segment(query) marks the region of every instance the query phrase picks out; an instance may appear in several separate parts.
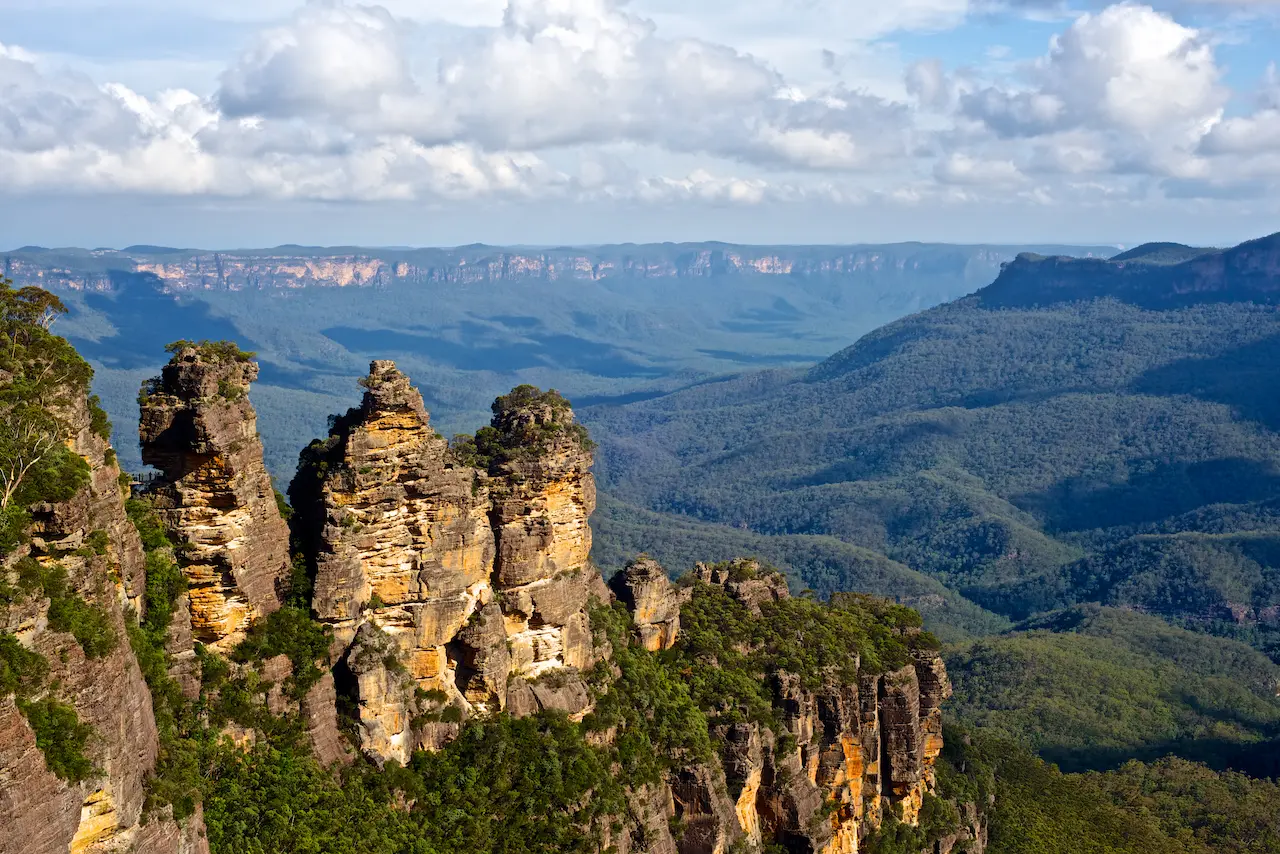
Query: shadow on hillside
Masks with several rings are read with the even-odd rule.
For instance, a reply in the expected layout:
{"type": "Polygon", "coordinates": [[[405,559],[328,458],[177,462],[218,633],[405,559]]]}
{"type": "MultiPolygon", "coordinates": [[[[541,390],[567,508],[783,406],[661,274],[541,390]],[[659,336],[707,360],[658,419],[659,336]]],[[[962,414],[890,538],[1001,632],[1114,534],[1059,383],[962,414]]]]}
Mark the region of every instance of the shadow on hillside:
{"type": "Polygon", "coordinates": [[[1244,418],[1261,423],[1273,430],[1280,430],[1280,397],[1274,393],[1275,368],[1280,362],[1280,335],[1275,335],[1211,358],[1188,358],[1151,370],[1138,379],[1131,388],[1135,393],[1170,396],[1190,395],[1200,399],[1231,406],[1244,418]]]}
{"type": "Polygon", "coordinates": [[[1226,458],[1190,464],[1159,464],[1149,471],[1132,475],[1126,483],[1102,484],[1088,477],[1066,478],[1043,492],[1019,497],[1013,502],[1022,509],[1042,517],[1049,532],[1078,531],[1145,524],[1185,513],[1206,505],[1221,503],[1242,503],[1266,500],[1280,496],[1280,474],[1272,462],[1243,458],[1226,458]]]}
{"type": "Polygon", "coordinates": [[[70,340],[85,357],[111,367],[127,370],[158,366],[167,361],[164,346],[177,339],[234,340],[244,348],[254,349],[256,345],[244,337],[231,321],[211,315],[209,306],[203,302],[182,300],[161,291],[162,283],[154,274],[109,271],[114,294],[87,293],[84,298],[89,307],[105,315],[117,331],[116,335],[96,341],[72,336],[70,340]]]}
{"type": "Polygon", "coordinates": [[[490,371],[504,373],[533,368],[558,368],[583,371],[607,378],[657,378],[665,375],[666,371],[635,362],[616,347],[564,334],[521,331],[517,340],[504,341],[495,338],[493,329],[464,321],[457,328],[463,343],[446,339],[433,330],[431,335],[383,329],[374,330],[340,326],[323,329],[320,333],[351,352],[385,358],[398,353],[408,353],[463,371],[490,371]]]}
{"type": "Polygon", "coordinates": [[[1117,769],[1132,759],[1149,762],[1171,755],[1208,765],[1216,770],[1233,770],[1259,778],[1280,779],[1280,738],[1262,742],[1244,743],[1222,739],[1185,739],[1159,743],[1137,748],[1131,747],[1068,749],[1047,749],[1040,752],[1041,757],[1056,764],[1065,772],[1106,771],[1117,769]]]}

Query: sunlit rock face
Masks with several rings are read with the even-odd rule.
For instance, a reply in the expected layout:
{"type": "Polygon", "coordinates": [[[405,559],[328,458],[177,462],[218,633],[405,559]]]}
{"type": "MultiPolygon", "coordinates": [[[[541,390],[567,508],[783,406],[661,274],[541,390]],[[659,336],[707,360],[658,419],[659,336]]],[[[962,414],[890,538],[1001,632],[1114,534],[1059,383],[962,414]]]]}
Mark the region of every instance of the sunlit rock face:
{"type": "Polygon", "coordinates": [[[641,556],[610,580],[610,588],[619,600],[631,610],[641,644],[646,650],[657,651],[671,648],[676,642],[680,627],[680,608],[688,598],[687,591],[681,591],[671,582],[665,569],[648,556],[641,556]]]}
{"type": "Polygon", "coordinates": [[[590,700],[578,674],[595,660],[586,608],[591,577],[589,516],[596,503],[590,450],[563,397],[526,388],[496,401],[493,425],[466,448],[452,448],[432,427],[420,394],[391,361],[372,362],[361,405],[335,421],[330,437],[305,450],[291,493],[307,554],[314,555],[314,611],[334,629],[333,657],[339,679],[359,700],[362,747],[375,759],[405,761],[414,748],[439,746],[467,715],[505,709],[521,715],[552,706],[580,716],[590,700]],[[554,672],[556,688],[538,684],[554,672]]]}
{"type": "Polygon", "coordinates": [[[289,571],[289,532],[277,505],[271,481],[265,469],[255,412],[246,394],[259,369],[251,361],[207,348],[187,347],[178,351],[159,377],[145,385],[140,396],[140,433],[143,461],[161,471],[161,480],[152,488],[156,506],[177,548],[177,557],[190,588],[186,605],[194,640],[225,652],[242,638],[249,622],[280,608],[282,590],[289,571]]]}
{"type": "MultiPolygon", "coordinates": [[[[887,673],[861,672],[856,680],[845,682],[833,675],[819,687],[806,687],[798,677],[780,669],[769,677],[776,708],[781,710],[778,731],[752,721],[717,727],[712,741],[723,746],[719,764],[668,779],[668,815],[687,829],[678,840],[678,851],[705,854],[728,850],[735,844],[781,844],[786,850],[830,854],[858,854],[890,809],[908,824],[917,824],[925,795],[936,789],[934,767],[942,749],[941,704],[952,692],[943,661],[936,651],[917,651],[908,665],[887,673]]],[[[667,650],[679,641],[679,609],[689,596],[655,561],[642,556],[610,580],[617,598],[632,611],[638,642],[651,651],[667,650]]],[[[698,565],[691,576],[699,582],[719,587],[757,614],[762,604],[790,597],[784,576],[763,570],[756,561],[740,560],[714,566],[698,565]]],[[[981,851],[981,835],[978,831],[948,841],[950,846],[963,841],[981,851]]]]}

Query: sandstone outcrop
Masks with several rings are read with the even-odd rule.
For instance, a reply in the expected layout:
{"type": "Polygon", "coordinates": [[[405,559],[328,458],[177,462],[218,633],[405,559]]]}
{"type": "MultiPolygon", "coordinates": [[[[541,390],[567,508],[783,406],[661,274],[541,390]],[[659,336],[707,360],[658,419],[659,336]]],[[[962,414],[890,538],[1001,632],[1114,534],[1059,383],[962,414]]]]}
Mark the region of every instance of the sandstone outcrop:
{"type": "MultiPolygon", "coordinates": [[[[885,673],[861,672],[856,680],[844,681],[833,674],[814,689],[786,670],[776,670],[769,678],[780,730],[751,721],[720,727],[713,733],[723,773],[717,786],[717,767],[694,766],[669,777],[667,784],[672,794],[666,813],[685,830],[675,841],[681,854],[713,854],[741,841],[753,846],[777,844],[790,851],[820,854],[858,854],[866,837],[879,828],[888,809],[910,825],[917,822],[924,796],[936,788],[934,766],[941,751],[941,703],[952,691],[941,657],[931,650],[916,650],[909,665],[885,673]]],[[[654,561],[642,557],[613,579],[610,584],[632,611],[642,644],[653,651],[678,643],[678,634],[667,644],[664,626],[671,626],[671,609],[686,600],[654,561]]],[[[747,559],[711,566],[699,564],[692,574],[699,583],[718,586],[757,615],[764,603],[789,597],[785,578],[747,559]]],[[[981,827],[974,816],[972,836],[977,839],[981,827]]]]}
{"type": "MultiPolygon", "coordinates": [[[[20,285],[111,293],[129,279],[149,281],[168,292],[270,290],[315,287],[363,287],[465,285],[490,282],[587,281],[622,278],[659,279],[750,275],[812,277],[881,271],[906,275],[922,270],[937,271],[940,261],[925,247],[884,246],[859,248],[734,246],[722,244],[630,245],[536,251],[483,246],[403,251],[310,252],[282,249],[247,254],[232,252],[149,253],[144,251],[95,251],[88,263],[77,263],[63,251],[23,250],[4,254],[2,273],[20,285]]],[[[968,265],[997,273],[1000,263],[1012,260],[1016,251],[1009,247],[974,247],[965,255],[942,262],[961,275],[968,265]]]]}
{"type": "Polygon", "coordinates": [[[552,707],[581,715],[590,700],[578,674],[596,660],[586,609],[594,570],[588,566],[591,538],[587,520],[595,501],[590,452],[564,398],[523,387],[495,403],[493,425],[454,449],[432,428],[420,394],[390,361],[374,361],[361,405],[335,421],[331,437],[308,448],[290,491],[306,551],[314,557],[314,612],[333,629],[338,682],[358,699],[363,750],[377,759],[405,761],[415,747],[438,745],[461,716],[507,709],[521,714],[552,707]]]}
{"type": "Polygon", "coordinates": [[[687,591],[681,591],[671,582],[665,569],[645,554],[630,563],[610,580],[609,586],[613,593],[631,612],[643,647],[651,652],[671,648],[677,640],[680,626],[680,607],[688,599],[687,591]]]}
{"type": "MultiPolygon", "coordinates": [[[[159,377],[146,383],[140,396],[141,411],[140,430],[143,461],[159,469],[163,477],[151,488],[155,504],[177,548],[177,558],[190,588],[185,604],[194,640],[225,652],[241,639],[249,623],[279,608],[282,585],[289,572],[289,531],[279,512],[270,479],[264,466],[254,410],[246,394],[257,374],[257,365],[230,346],[205,344],[180,348],[159,377]]],[[[180,660],[183,650],[172,650],[180,660]]]]}
{"type": "Polygon", "coordinates": [[[93,732],[84,749],[95,770],[81,783],[69,784],[49,771],[33,732],[12,695],[0,698],[0,854],[103,854],[125,850],[146,854],[188,854],[207,850],[199,817],[193,816],[180,825],[158,814],[143,823],[144,781],[154,768],[159,747],[151,697],[126,635],[126,609],[142,609],[145,589],[144,558],[139,536],[125,514],[118,469],[105,441],[91,430],[88,406],[81,398],[65,416],[71,427],[70,447],[90,464],[89,482],[67,501],[34,507],[31,543],[0,559],[0,572],[9,577],[19,560],[33,558],[48,569],[58,565],[66,571],[68,591],[105,614],[112,642],[90,658],[73,636],[50,628],[49,598],[29,595],[7,605],[0,603],[0,631],[14,635],[23,646],[42,655],[49,668],[39,695],[70,705],[93,732]]]}

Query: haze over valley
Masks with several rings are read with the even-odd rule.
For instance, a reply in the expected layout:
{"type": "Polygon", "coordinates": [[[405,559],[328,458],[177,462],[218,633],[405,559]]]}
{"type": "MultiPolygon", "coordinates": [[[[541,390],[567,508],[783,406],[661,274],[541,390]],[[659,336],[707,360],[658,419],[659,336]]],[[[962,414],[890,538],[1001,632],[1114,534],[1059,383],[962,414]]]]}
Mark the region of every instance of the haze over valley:
{"type": "Polygon", "coordinates": [[[117,427],[116,444],[125,464],[137,468],[135,398],[137,386],[158,369],[164,345],[176,337],[232,339],[258,354],[263,374],[252,395],[266,423],[268,466],[281,484],[291,477],[299,448],[324,431],[327,416],[350,405],[351,389],[372,358],[394,358],[414,375],[442,432],[468,432],[487,420],[489,401],[521,381],[561,390],[581,408],[652,398],[726,373],[807,366],[885,322],[966,294],[986,283],[1020,251],[1110,255],[1109,247],[899,245],[836,247],[761,247],[712,244],[532,249],[475,246],[451,250],[318,249],[298,247],[232,252],[138,248],[116,251],[23,249],[3,255],[6,274],[18,285],[45,286],[65,298],[72,312],[59,326],[96,369],[95,385],[117,427]]]}

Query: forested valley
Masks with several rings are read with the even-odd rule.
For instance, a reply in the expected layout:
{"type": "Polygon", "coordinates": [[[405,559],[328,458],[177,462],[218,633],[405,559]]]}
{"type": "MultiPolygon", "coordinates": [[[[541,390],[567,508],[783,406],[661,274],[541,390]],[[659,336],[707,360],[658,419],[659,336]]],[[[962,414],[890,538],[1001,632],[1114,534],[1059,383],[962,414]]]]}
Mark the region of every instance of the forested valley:
{"type": "MultiPolygon", "coordinates": [[[[26,768],[68,815],[111,815],[110,839],[158,852],[178,837],[222,851],[660,851],[660,837],[687,849],[813,851],[854,838],[857,852],[1103,853],[1280,851],[1280,408],[1273,390],[1280,336],[1280,235],[1222,251],[1156,244],[1107,261],[1021,254],[977,292],[889,323],[814,366],[719,374],[705,364],[678,382],[584,403],[522,384],[493,403],[491,421],[461,407],[436,428],[432,403],[389,361],[333,396],[354,407],[295,444],[296,473],[238,431],[255,420],[264,439],[288,419],[249,390],[266,361],[228,342],[175,340],[162,374],[129,394],[159,486],[137,491],[108,444],[121,372],[90,398],[94,370],[50,326],[67,308],[55,293],[5,287],[1,410],[11,426],[0,456],[36,460],[4,495],[0,589],[0,722],[32,743],[0,768],[26,768]],[[124,775],[95,694],[114,680],[154,718],[127,749],[152,758],[124,775]],[[245,536],[274,543],[240,557],[206,543],[208,489],[251,500],[245,536]],[[447,554],[407,583],[388,556],[424,531],[447,554]],[[884,732],[883,770],[831,774],[841,744],[873,745],[884,732]],[[517,518],[540,513],[551,495],[573,507],[573,520],[546,515],[550,539],[540,545],[517,518]],[[243,589],[209,607],[203,560],[243,589]],[[221,487],[183,467],[228,457],[221,487]],[[462,579],[449,574],[483,552],[491,574],[462,579]],[[845,703],[877,696],[871,719],[845,703]]],[[[105,315],[73,311],[68,325],[81,336],[105,315]]],[[[29,817],[33,808],[7,792],[0,809],[29,817]]]]}

